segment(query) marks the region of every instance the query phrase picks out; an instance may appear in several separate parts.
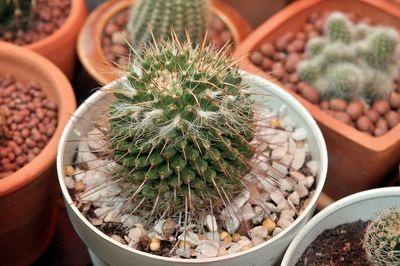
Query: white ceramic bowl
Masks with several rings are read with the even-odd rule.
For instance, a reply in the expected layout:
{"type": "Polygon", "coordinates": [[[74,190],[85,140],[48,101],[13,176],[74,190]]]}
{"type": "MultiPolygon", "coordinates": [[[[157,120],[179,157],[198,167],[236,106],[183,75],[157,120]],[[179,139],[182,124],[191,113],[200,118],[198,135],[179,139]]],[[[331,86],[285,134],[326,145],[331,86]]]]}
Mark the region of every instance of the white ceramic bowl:
{"type": "Polygon", "coordinates": [[[354,222],[358,220],[366,221],[371,219],[377,211],[394,206],[400,206],[400,187],[388,187],[386,188],[373,189],[361,192],[348,196],[328,206],[312,218],[293,240],[286,252],[282,262],[281,266],[294,266],[306,249],[321,233],[327,229],[331,229],[342,224],[354,222]]]}
{"type": "Polygon", "coordinates": [[[313,159],[319,162],[318,173],[316,179],[316,188],[309,204],[295,222],[278,235],[262,244],[241,253],[214,258],[194,260],[161,257],[133,249],[114,240],[107,236],[90,223],[73,204],[64,181],[65,174],[63,166],[72,163],[73,152],[76,148],[76,143],[67,141],[78,137],[74,129],[84,132],[88,132],[90,124],[86,121],[93,121],[99,111],[96,106],[107,104],[110,99],[109,95],[101,91],[96,92],[80,106],[66,127],[61,138],[58,152],[57,167],[59,180],[69,216],[76,231],[91,251],[92,260],[95,265],[161,265],[165,266],[202,264],[219,266],[248,265],[273,265],[279,261],[290,242],[311,217],[315,209],[317,200],[322,190],[327,175],[327,150],[322,134],[316,122],[306,110],[295,98],[273,83],[262,78],[243,72],[244,81],[252,88],[259,89],[271,95],[264,99],[272,109],[277,109],[284,104],[287,106],[287,112],[297,126],[304,127],[308,134],[308,141],[313,159]]]}

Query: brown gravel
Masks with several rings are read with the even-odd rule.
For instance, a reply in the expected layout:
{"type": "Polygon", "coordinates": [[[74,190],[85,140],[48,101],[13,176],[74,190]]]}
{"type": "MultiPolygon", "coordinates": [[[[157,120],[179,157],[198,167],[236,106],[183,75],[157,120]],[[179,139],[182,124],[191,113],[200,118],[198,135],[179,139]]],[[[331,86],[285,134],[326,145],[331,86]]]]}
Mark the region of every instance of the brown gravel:
{"type": "Polygon", "coordinates": [[[57,125],[57,105],[49,100],[38,85],[32,82],[27,84],[19,82],[9,75],[4,75],[0,77],[0,104],[5,121],[5,136],[0,139],[0,178],[3,178],[13,173],[35,158],[46,145],[53,135],[57,125]]]}
{"type": "MultiPolygon", "coordinates": [[[[394,85],[395,89],[387,99],[380,99],[368,105],[359,100],[351,102],[347,102],[342,99],[332,99],[329,101],[322,101],[317,90],[300,80],[296,71],[297,65],[303,58],[305,53],[305,47],[309,39],[313,37],[322,35],[323,31],[325,17],[333,11],[326,10],[321,13],[314,12],[310,14],[305,24],[296,32],[285,32],[273,42],[266,42],[261,44],[256,50],[251,53],[249,58],[253,64],[257,66],[270,75],[281,82],[288,89],[298,93],[307,100],[317,105],[328,114],[345,123],[373,136],[380,136],[384,134],[393,127],[400,124],[400,75],[396,80],[394,85]]],[[[356,13],[347,13],[347,16],[354,22],[359,22],[366,21],[371,24],[370,20],[359,17],[356,13]]]]}
{"type": "MultiPolygon", "coordinates": [[[[0,41],[5,41],[14,43],[18,45],[26,45],[42,39],[52,34],[61,27],[69,15],[71,7],[71,0],[36,0],[36,7],[28,21],[27,26],[22,32],[15,27],[13,23],[6,25],[0,25],[0,41]]],[[[0,0],[5,1],[7,0],[0,0]]]]}

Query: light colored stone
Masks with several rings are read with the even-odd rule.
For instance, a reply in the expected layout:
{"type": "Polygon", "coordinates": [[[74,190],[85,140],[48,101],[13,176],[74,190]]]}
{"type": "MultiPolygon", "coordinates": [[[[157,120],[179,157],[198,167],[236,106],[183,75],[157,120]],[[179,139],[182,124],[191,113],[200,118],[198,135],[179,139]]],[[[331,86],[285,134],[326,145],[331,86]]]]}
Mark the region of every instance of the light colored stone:
{"type": "Polygon", "coordinates": [[[295,141],[300,141],[306,139],[307,135],[307,133],[305,129],[301,127],[295,129],[291,136],[295,141]]]}
{"type": "Polygon", "coordinates": [[[289,192],[293,191],[294,188],[294,184],[287,178],[283,179],[281,179],[280,182],[280,186],[281,190],[289,192]]]}
{"type": "Polygon", "coordinates": [[[135,227],[135,228],[130,229],[128,233],[128,236],[131,241],[132,244],[134,245],[138,243],[141,237],[142,237],[146,234],[146,230],[143,228],[139,227],[135,227]]]}
{"type": "Polygon", "coordinates": [[[308,169],[312,176],[316,176],[318,171],[318,162],[314,160],[312,160],[306,163],[307,170],[308,169]]]}
{"type": "Polygon", "coordinates": [[[216,218],[212,215],[206,215],[205,220],[204,218],[204,223],[210,232],[217,231],[218,231],[218,228],[216,218]]]}
{"type": "Polygon", "coordinates": [[[114,209],[111,211],[105,216],[104,221],[107,222],[113,222],[117,223],[121,222],[121,218],[120,211],[119,209],[114,209]]]}
{"type": "Polygon", "coordinates": [[[274,161],[272,164],[272,166],[274,169],[274,170],[279,172],[281,177],[282,177],[286,176],[288,172],[288,168],[285,164],[274,161]]]}
{"type": "Polygon", "coordinates": [[[215,232],[207,232],[206,235],[209,240],[215,240],[219,241],[219,235],[218,231],[213,231],[215,232]]]}
{"type": "Polygon", "coordinates": [[[291,171],[290,174],[291,178],[292,177],[299,182],[303,180],[305,180],[306,177],[300,172],[296,171],[291,171]]]}
{"type": "Polygon", "coordinates": [[[73,178],[70,176],[65,176],[64,180],[65,184],[68,189],[73,189],[74,187],[75,182],[73,178]]]}
{"type": "Polygon", "coordinates": [[[189,230],[185,232],[178,236],[178,240],[183,240],[191,244],[192,245],[198,245],[199,242],[198,235],[193,232],[194,231],[189,230]]]}
{"type": "MultiPolygon", "coordinates": [[[[291,138],[289,138],[288,143],[288,154],[293,155],[296,148],[296,142],[291,138]]],[[[293,157],[292,158],[293,160],[293,157]]]]}
{"type": "Polygon", "coordinates": [[[287,217],[283,217],[279,219],[277,223],[277,224],[280,228],[284,229],[290,226],[292,223],[287,217]]]}
{"type": "Polygon", "coordinates": [[[99,218],[101,218],[105,216],[111,209],[111,207],[103,207],[101,208],[95,208],[94,211],[95,215],[99,218]]]}
{"type": "Polygon", "coordinates": [[[202,255],[207,258],[217,257],[220,246],[220,242],[219,241],[207,240],[201,240],[200,242],[199,240],[199,245],[197,246],[196,251],[197,253],[202,255]]]}
{"type": "Polygon", "coordinates": [[[285,131],[280,131],[272,137],[269,143],[272,144],[282,144],[287,143],[289,135],[289,133],[285,131]]]}
{"type": "Polygon", "coordinates": [[[220,247],[218,250],[217,256],[220,257],[220,256],[224,256],[228,255],[228,253],[225,247],[220,247]]]}
{"type": "Polygon", "coordinates": [[[308,189],[304,186],[304,184],[299,183],[299,184],[295,186],[295,191],[297,191],[300,197],[301,198],[306,197],[309,193],[308,189]]]}
{"type": "Polygon", "coordinates": [[[293,122],[292,118],[289,117],[291,116],[285,116],[281,119],[280,123],[282,128],[286,129],[288,128],[292,128],[294,123],[293,122]]]}
{"type": "Polygon", "coordinates": [[[93,128],[88,134],[88,139],[87,143],[89,148],[92,152],[104,152],[107,148],[106,136],[97,128],[93,128]]]}
{"type": "Polygon", "coordinates": [[[274,191],[270,194],[271,200],[277,204],[278,204],[282,201],[285,200],[284,194],[279,190],[276,190],[274,191]]]}
{"type": "Polygon", "coordinates": [[[111,238],[116,241],[120,243],[124,243],[123,239],[119,236],[117,235],[112,235],[111,238]]]}
{"type": "MultiPolygon", "coordinates": [[[[251,239],[251,242],[253,246],[256,246],[265,242],[265,241],[267,241],[262,238],[258,237],[255,237],[251,239]]],[[[268,236],[265,238],[267,239],[270,237],[268,236]]]]}
{"type": "Polygon", "coordinates": [[[253,239],[257,237],[260,238],[267,238],[269,234],[268,229],[266,227],[262,226],[257,226],[248,231],[248,234],[251,239],[253,239]]]}
{"type": "Polygon", "coordinates": [[[117,31],[112,34],[111,39],[113,44],[124,45],[126,45],[128,41],[128,35],[127,31],[117,31]]]}
{"type": "Polygon", "coordinates": [[[295,170],[299,170],[303,165],[305,161],[305,158],[306,154],[304,150],[305,149],[296,149],[294,153],[294,158],[292,162],[291,167],[295,170]]]}
{"type": "Polygon", "coordinates": [[[250,203],[246,203],[243,207],[242,205],[241,211],[241,215],[244,220],[247,221],[253,218],[255,215],[254,211],[250,203]]]}
{"type": "Polygon", "coordinates": [[[236,243],[229,248],[228,250],[228,254],[232,254],[237,253],[244,250],[249,249],[247,248],[252,246],[252,245],[251,241],[248,239],[242,239],[236,243]]]}
{"type": "Polygon", "coordinates": [[[303,185],[307,188],[311,188],[314,183],[314,177],[310,175],[311,176],[307,176],[306,179],[300,182],[299,183],[305,184],[303,185]]]}
{"type": "Polygon", "coordinates": [[[166,220],[164,219],[160,219],[162,220],[157,221],[155,225],[153,230],[158,234],[163,234],[163,226],[166,220]]]}
{"type": "Polygon", "coordinates": [[[290,207],[287,200],[285,199],[279,203],[276,208],[277,213],[278,212],[282,212],[283,210],[290,209],[290,207]]]}
{"type": "Polygon", "coordinates": [[[276,227],[273,232],[272,235],[272,236],[276,236],[277,235],[281,232],[283,231],[280,227],[276,227]]]}
{"type": "Polygon", "coordinates": [[[282,211],[280,217],[287,217],[294,218],[294,217],[296,213],[297,212],[293,209],[286,209],[282,211]]]}
{"type": "Polygon", "coordinates": [[[258,224],[262,222],[265,212],[260,206],[255,206],[253,209],[254,214],[255,214],[253,218],[252,219],[253,224],[258,224]]]}
{"type": "Polygon", "coordinates": [[[288,197],[288,201],[289,199],[293,204],[297,206],[298,204],[299,206],[300,201],[300,197],[298,192],[296,191],[292,192],[288,197]]]}
{"type": "Polygon", "coordinates": [[[271,159],[275,160],[279,160],[283,158],[283,157],[287,152],[287,145],[281,145],[283,146],[276,147],[276,148],[272,150],[271,157],[271,159]]]}

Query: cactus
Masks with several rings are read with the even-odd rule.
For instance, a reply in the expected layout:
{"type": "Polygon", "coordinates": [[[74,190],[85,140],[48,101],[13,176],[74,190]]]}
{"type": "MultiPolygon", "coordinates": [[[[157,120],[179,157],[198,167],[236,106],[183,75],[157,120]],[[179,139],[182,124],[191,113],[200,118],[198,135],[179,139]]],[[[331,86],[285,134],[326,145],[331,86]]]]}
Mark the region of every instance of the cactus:
{"type": "Polygon", "coordinates": [[[22,30],[29,25],[27,25],[32,12],[36,7],[36,0],[2,0],[0,3],[0,27],[4,28],[7,30],[17,30],[15,31],[22,30]]]}
{"type": "Polygon", "coordinates": [[[363,246],[370,261],[372,265],[380,266],[381,265],[400,265],[400,212],[398,208],[389,208],[391,209],[386,209],[378,213],[374,219],[369,222],[364,235],[363,246]]]}
{"type": "Polygon", "coordinates": [[[399,45],[398,39],[399,39],[398,33],[394,30],[389,28],[368,26],[364,23],[353,25],[342,13],[336,12],[327,17],[325,28],[326,36],[313,38],[307,43],[307,51],[306,58],[298,64],[297,69],[300,79],[308,83],[312,86],[320,93],[323,100],[328,100],[334,97],[339,97],[347,100],[362,99],[368,103],[374,100],[386,98],[393,89],[392,86],[394,79],[398,76],[399,62],[395,58],[399,45]]]}
{"type": "Polygon", "coordinates": [[[141,57],[128,68],[127,79],[120,82],[112,91],[116,97],[116,101],[112,103],[109,113],[109,140],[111,156],[118,166],[116,172],[134,206],[144,201],[141,208],[145,213],[185,213],[185,207],[191,212],[195,210],[203,210],[205,206],[220,207],[227,195],[234,195],[243,189],[242,178],[250,169],[248,162],[253,155],[253,151],[249,143],[253,137],[252,129],[253,117],[253,102],[245,92],[246,88],[237,69],[232,67],[234,63],[232,59],[228,59],[220,52],[215,52],[210,48],[198,47],[194,49],[191,43],[180,44],[175,35],[174,42],[162,42],[143,48],[141,57]]]}
{"type": "Polygon", "coordinates": [[[158,41],[170,38],[170,31],[173,29],[181,41],[186,40],[186,32],[195,44],[203,39],[207,28],[208,15],[206,1],[202,0],[140,0],[131,8],[128,26],[128,30],[130,37],[131,44],[136,48],[146,44],[153,44],[153,38],[158,41]]]}
{"type": "Polygon", "coordinates": [[[352,24],[350,20],[342,13],[338,12],[333,12],[327,19],[325,26],[325,31],[330,41],[333,42],[339,41],[343,43],[348,43],[351,41],[352,37],[352,31],[351,33],[352,24]]]}

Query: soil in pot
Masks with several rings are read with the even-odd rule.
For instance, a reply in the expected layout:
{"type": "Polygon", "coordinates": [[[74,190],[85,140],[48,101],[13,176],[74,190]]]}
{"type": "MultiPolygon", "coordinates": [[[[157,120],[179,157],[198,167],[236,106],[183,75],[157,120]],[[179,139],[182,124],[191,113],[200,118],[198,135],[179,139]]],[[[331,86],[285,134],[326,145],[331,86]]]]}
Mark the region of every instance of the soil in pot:
{"type": "Polygon", "coordinates": [[[21,168],[35,158],[46,145],[53,135],[57,126],[57,105],[48,99],[41,89],[39,85],[32,82],[28,83],[20,82],[10,75],[0,75],[0,163],[0,178],[4,178],[21,168]]]}
{"type": "MultiPolygon", "coordinates": [[[[102,45],[103,51],[107,59],[118,66],[122,67],[127,65],[129,60],[129,48],[126,41],[129,39],[127,35],[126,27],[128,20],[129,10],[124,10],[112,18],[105,27],[102,38],[102,45]]],[[[234,42],[232,34],[225,23],[216,15],[213,13],[208,26],[207,37],[207,42],[215,46],[216,50],[222,48],[225,44],[229,44],[227,51],[230,55],[234,49],[234,42]]]]}
{"type": "MultiPolygon", "coordinates": [[[[0,15],[0,41],[4,41],[11,42],[18,45],[27,45],[40,40],[54,33],[58,29],[59,29],[69,15],[71,7],[71,0],[60,0],[56,1],[50,0],[38,0],[34,1],[18,1],[25,3],[21,3],[21,8],[13,8],[0,15]]],[[[8,1],[11,6],[13,1],[8,1]]]]}
{"type": "MultiPolygon", "coordinates": [[[[260,46],[258,50],[253,52],[250,56],[252,63],[271,75],[279,81],[283,83],[285,87],[299,94],[312,103],[318,106],[328,114],[345,123],[361,131],[376,137],[381,136],[400,123],[400,78],[398,77],[389,84],[389,90],[392,89],[391,93],[383,98],[375,99],[367,103],[357,99],[353,100],[347,100],[338,97],[336,98],[323,99],[316,89],[305,82],[301,80],[297,69],[300,62],[307,57],[306,48],[308,41],[313,38],[324,35],[324,30],[325,20],[333,11],[327,11],[320,13],[311,13],[308,18],[307,23],[301,27],[299,31],[295,32],[288,32],[284,34],[273,43],[265,43],[260,46]]],[[[361,23],[375,26],[377,24],[367,18],[361,17],[354,13],[348,13],[347,16],[354,24],[361,23]]]]}
{"type": "Polygon", "coordinates": [[[312,265],[357,265],[362,266],[371,265],[368,261],[367,256],[364,250],[362,242],[365,230],[369,222],[359,220],[355,222],[340,225],[332,229],[326,230],[317,237],[307,248],[295,266],[312,265]]]}

